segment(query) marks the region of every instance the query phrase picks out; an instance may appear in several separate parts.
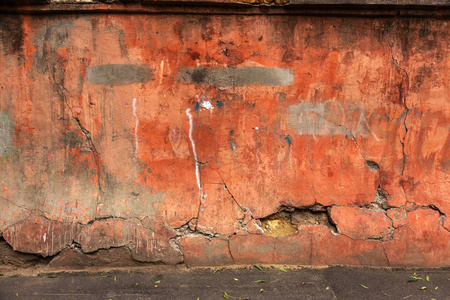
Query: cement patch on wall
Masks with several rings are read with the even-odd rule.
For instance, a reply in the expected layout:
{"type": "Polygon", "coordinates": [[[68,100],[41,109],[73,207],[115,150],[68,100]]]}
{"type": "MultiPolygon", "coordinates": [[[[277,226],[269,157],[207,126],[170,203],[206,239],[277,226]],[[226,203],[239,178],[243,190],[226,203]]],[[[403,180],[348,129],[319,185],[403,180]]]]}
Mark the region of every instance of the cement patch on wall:
{"type": "Polygon", "coordinates": [[[108,65],[104,65],[92,66],[87,69],[87,79],[91,84],[96,85],[125,85],[137,83],[143,83],[147,82],[151,79],[152,75],[151,71],[149,66],[145,65],[124,65],[110,64],[108,65]]]}
{"type": "Polygon", "coordinates": [[[0,112],[0,156],[7,156],[10,154],[13,147],[12,139],[11,132],[12,134],[11,122],[11,118],[9,114],[5,112],[0,112]]]}
{"type": "Polygon", "coordinates": [[[206,85],[225,86],[241,86],[254,85],[281,86],[292,85],[294,82],[294,75],[292,70],[284,69],[273,67],[238,67],[236,68],[180,68],[178,76],[181,82],[206,85]]]}

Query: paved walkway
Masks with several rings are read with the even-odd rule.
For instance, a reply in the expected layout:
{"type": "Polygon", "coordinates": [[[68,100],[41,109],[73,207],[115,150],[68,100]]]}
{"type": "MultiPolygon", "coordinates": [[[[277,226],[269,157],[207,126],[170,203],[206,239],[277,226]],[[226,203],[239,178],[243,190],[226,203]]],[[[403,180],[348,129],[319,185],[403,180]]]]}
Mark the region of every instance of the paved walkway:
{"type": "Polygon", "coordinates": [[[85,272],[42,274],[35,276],[0,276],[0,299],[106,299],[200,299],[345,299],[357,300],[392,299],[407,299],[411,300],[422,299],[450,299],[450,268],[442,269],[379,269],[350,267],[304,268],[281,266],[260,266],[221,268],[154,267],[129,271],[110,271],[101,273],[85,272]]]}

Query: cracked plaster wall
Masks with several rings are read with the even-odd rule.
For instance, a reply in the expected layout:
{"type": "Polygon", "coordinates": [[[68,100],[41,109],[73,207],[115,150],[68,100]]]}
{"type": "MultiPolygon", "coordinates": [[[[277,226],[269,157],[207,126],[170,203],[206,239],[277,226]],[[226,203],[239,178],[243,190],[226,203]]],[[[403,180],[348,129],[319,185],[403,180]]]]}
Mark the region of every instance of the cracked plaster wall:
{"type": "Polygon", "coordinates": [[[450,266],[450,215],[449,54],[449,22],[441,19],[274,16],[246,16],[138,15],[94,15],[2,16],[0,23],[0,104],[2,157],[0,163],[0,234],[15,251],[43,256],[50,268],[77,268],[95,265],[135,265],[143,263],[214,265],[260,263],[283,263],[316,265],[337,264],[384,266],[450,266]],[[279,235],[276,227],[295,228],[286,235],[279,235]]]}

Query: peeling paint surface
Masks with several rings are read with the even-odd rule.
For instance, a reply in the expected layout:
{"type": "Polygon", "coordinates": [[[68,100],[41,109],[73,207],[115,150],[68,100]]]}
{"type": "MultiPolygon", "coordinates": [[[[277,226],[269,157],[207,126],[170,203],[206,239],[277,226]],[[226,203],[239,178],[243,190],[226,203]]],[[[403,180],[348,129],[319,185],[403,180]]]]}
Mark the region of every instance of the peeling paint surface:
{"type": "Polygon", "coordinates": [[[437,267],[450,266],[450,194],[450,67],[449,22],[444,19],[402,17],[398,18],[322,17],[291,15],[91,14],[3,15],[0,24],[0,203],[0,235],[14,250],[47,257],[48,267],[58,269],[83,260],[93,265],[96,255],[105,255],[115,266],[151,263],[209,265],[264,263],[437,267]]]}

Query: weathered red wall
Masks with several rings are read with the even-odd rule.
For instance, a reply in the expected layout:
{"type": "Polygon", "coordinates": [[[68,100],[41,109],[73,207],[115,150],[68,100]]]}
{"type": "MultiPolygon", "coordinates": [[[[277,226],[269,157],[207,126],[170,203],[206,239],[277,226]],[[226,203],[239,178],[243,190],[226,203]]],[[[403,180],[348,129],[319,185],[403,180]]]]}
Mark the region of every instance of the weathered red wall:
{"type": "Polygon", "coordinates": [[[124,248],[136,261],[211,265],[259,263],[282,263],[315,265],[338,264],[383,266],[450,266],[450,194],[450,81],[449,20],[424,18],[387,18],[230,15],[64,14],[27,16],[3,15],[0,21],[1,198],[0,231],[7,242],[17,251],[55,257],[53,264],[61,267],[100,249],[124,248]],[[277,231],[278,224],[299,226],[285,236],[277,231]]]}

